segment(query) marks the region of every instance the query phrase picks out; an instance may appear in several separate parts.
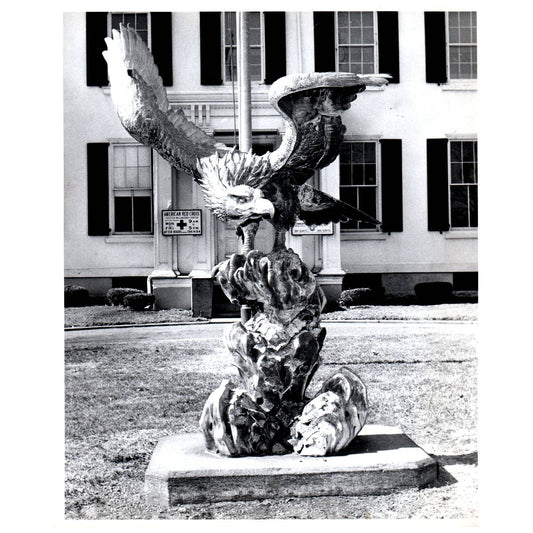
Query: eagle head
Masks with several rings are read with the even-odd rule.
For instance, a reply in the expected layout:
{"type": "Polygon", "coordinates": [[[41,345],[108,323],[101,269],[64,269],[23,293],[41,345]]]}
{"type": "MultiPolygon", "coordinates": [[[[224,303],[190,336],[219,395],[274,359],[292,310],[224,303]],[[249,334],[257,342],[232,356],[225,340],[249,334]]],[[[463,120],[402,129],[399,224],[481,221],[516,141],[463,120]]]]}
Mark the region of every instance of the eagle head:
{"type": "Polygon", "coordinates": [[[206,206],[211,209],[218,218],[238,226],[243,226],[251,222],[274,216],[275,210],[274,205],[264,197],[261,185],[267,183],[272,172],[267,158],[262,158],[249,152],[245,153],[233,150],[220,158],[216,155],[198,160],[197,169],[200,175],[199,183],[203,190],[206,206]]]}
{"type": "Polygon", "coordinates": [[[273,218],[275,210],[274,205],[268,199],[264,198],[262,190],[245,185],[239,185],[228,188],[223,208],[224,217],[228,222],[232,222],[239,226],[243,226],[251,222],[260,220],[263,218],[273,218]]]}

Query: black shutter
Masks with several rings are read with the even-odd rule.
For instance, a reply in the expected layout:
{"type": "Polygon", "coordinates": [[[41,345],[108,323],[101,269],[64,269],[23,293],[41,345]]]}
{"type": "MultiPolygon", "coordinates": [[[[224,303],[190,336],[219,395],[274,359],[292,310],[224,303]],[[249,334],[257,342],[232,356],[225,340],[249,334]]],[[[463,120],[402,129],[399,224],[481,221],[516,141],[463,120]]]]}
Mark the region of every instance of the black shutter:
{"type": "Polygon", "coordinates": [[[399,58],[398,14],[398,12],[377,12],[378,26],[378,37],[379,73],[391,74],[393,78],[389,80],[389,83],[399,83],[400,79],[399,58]]]}
{"type": "Polygon", "coordinates": [[[201,85],[222,85],[222,57],[221,12],[200,12],[200,43],[201,69],[201,85]]]}
{"type": "Polygon", "coordinates": [[[107,63],[101,53],[107,48],[104,40],[107,36],[107,12],[86,12],[86,76],[87,86],[96,86],[100,87],[108,85],[107,63]]]}
{"type": "Polygon", "coordinates": [[[426,82],[431,83],[447,83],[446,53],[445,18],[445,12],[424,12],[425,32],[425,51],[426,73],[426,82]]]}
{"type": "Polygon", "coordinates": [[[427,139],[427,180],[428,210],[428,231],[447,231],[449,227],[448,202],[448,152],[447,147],[448,143],[448,139],[427,139]]]}
{"type": "Polygon", "coordinates": [[[172,40],[172,14],[169,12],[150,12],[151,24],[151,51],[163,82],[164,86],[173,86],[173,80],[172,40]]]}
{"type": "Polygon", "coordinates": [[[88,235],[94,236],[109,235],[109,214],[108,155],[109,143],[87,143],[87,150],[88,199],[88,235]]]}
{"type": "Polygon", "coordinates": [[[330,72],[336,70],[335,51],[335,35],[334,12],[327,12],[313,12],[314,22],[314,40],[315,72],[330,72]]]}
{"type": "Polygon", "coordinates": [[[381,229],[385,232],[399,232],[403,231],[403,209],[402,186],[402,143],[401,139],[383,139],[380,141],[381,147],[381,185],[382,207],[382,224],[381,229]]]}
{"type": "Polygon", "coordinates": [[[286,45],[285,22],[285,12],[264,12],[265,36],[265,84],[271,84],[279,78],[286,75],[286,45]]]}

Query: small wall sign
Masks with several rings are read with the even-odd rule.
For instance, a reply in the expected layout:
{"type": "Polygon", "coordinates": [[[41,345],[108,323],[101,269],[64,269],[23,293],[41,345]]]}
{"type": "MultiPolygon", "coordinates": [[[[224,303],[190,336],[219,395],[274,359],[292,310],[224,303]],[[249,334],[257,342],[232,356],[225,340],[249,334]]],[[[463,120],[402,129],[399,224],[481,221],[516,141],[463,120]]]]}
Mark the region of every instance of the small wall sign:
{"type": "Polygon", "coordinates": [[[202,235],[202,225],[201,210],[197,209],[191,209],[189,210],[162,210],[162,233],[164,236],[183,235],[202,235]]]}
{"type": "Polygon", "coordinates": [[[298,219],[292,229],[292,235],[296,236],[303,235],[334,235],[334,230],[333,221],[327,224],[317,225],[311,225],[309,226],[299,219],[298,219]]]}

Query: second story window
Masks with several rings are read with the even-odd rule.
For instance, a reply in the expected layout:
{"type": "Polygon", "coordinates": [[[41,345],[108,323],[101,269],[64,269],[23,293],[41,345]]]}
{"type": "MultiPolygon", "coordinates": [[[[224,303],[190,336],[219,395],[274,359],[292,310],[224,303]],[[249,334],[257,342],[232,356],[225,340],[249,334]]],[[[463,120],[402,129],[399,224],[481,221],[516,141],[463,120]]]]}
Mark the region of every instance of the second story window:
{"type": "Polygon", "coordinates": [[[110,13],[110,21],[111,29],[119,30],[120,24],[128,25],[133,28],[146,44],[150,47],[149,34],[149,20],[148,13],[110,13]]]}
{"type": "Polygon", "coordinates": [[[448,57],[449,79],[473,79],[477,78],[477,17],[475,12],[448,12],[448,57]]]}
{"type": "Polygon", "coordinates": [[[375,13],[371,12],[338,12],[336,20],[337,24],[337,63],[338,71],[343,72],[351,72],[357,74],[371,74],[376,72],[376,66],[377,62],[376,53],[377,49],[376,42],[377,35],[376,30],[375,13]]]}
{"type": "MultiPolygon", "coordinates": [[[[263,47],[262,14],[259,12],[249,12],[249,61],[250,79],[253,81],[262,81],[264,77],[263,72],[263,47]]],[[[224,73],[225,81],[228,82],[237,80],[237,50],[236,46],[237,42],[237,13],[233,12],[225,12],[224,16],[224,73]]]]}

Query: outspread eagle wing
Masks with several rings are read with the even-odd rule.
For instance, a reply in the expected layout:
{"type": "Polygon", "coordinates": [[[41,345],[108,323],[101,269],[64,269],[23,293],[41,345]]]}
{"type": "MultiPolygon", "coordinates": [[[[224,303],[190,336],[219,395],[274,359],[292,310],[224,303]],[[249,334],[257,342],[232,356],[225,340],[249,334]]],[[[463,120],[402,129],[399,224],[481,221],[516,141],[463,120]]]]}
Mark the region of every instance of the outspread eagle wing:
{"type": "Polygon", "coordinates": [[[269,94],[270,102],[282,116],[285,122],[286,130],[282,143],[277,150],[267,155],[273,170],[277,171],[276,179],[292,178],[297,184],[302,184],[310,178],[316,170],[326,167],[338,156],[343,141],[345,129],[340,116],[367,86],[381,86],[387,84],[390,76],[386,74],[360,75],[349,73],[328,72],[318,73],[293,74],[281,78],[272,84],[269,94]]]}
{"type": "Polygon", "coordinates": [[[378,220],[360,210],[304,183],[299,189],[300,212],[299,217],[302,221],[308,225],[319,225],[331,222],[337,223],[338,222],[352,220],[365,222],[376,225],[381,224],[378,220]]]}
{"type": "Polygon", "coordinates": [[[121,24],[120,31],[113,30],[113,37],[105,39],[108,49],[102,53],[107,61],[112,97],[122,124],[132,137],[141,143],[152,146],[159,154],[173,166],[190,174],[198,179],[197,159],[214,155],[219,150],[229,150],[225,145],[218,143],[186,118],[181,109],[172,109],[169,103],[166,91],[153,58],[145,43],[134,30],[121,24]]]}

